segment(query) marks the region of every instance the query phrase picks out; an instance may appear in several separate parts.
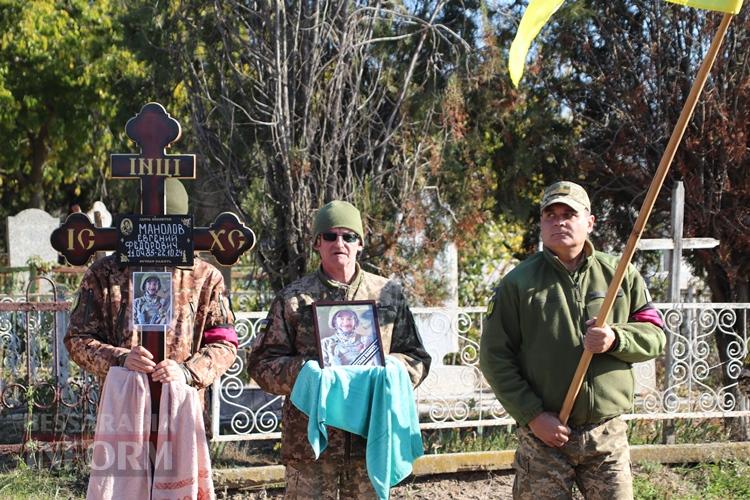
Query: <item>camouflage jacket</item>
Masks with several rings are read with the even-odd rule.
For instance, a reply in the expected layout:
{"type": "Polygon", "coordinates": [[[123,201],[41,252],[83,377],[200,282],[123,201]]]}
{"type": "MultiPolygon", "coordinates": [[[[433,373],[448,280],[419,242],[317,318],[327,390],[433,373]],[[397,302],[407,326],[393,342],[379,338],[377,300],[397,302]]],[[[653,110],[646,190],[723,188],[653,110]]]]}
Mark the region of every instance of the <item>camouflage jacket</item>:
{"type": "MultiPolygon", "coordinates": [[[[413,384],[418,385],[427,375],[431,360],[424,347],[400,286],[393,281],[357,269],[357,273],[349,286],[328,278],[321,270],[302,277],[282,290],[273,302],[265,324],[252,343],[248,361],[250,374],[264,391],[289,396],[302,365],[309,359],[319,359],[317,341],[313,324],[313,301],[330,301],[375,300],[378,307],[378,321],[385,353],[400,359],[406,366],[413,384]]],[[[285,462],[316,460],[307,439],[307,417],[293,406],[287,396],[282,409],[282,457],[285,462]]],[[[365,439],[329,427],[329,443],[319,460],[341,463],[351,457],[364,457],[365,439]]]]}
{"type": "MultiPolygon", "coordinates": [[[[182,364],[192,378],[192,385],[200,389],[209,385],[232,365],[236,356],[236,344],[226,340],[211,341],[208,332],[219,330],[227,331],[236,338],[233,328],[233,316],[225,297],[223,277],[217,269],[209,263],[196,259],[193,268],[172,268],[173,316],[166,333],[166,357],[182,364]]],[[[133,327],[132,286],[132,269],[119,267],[111,256],[96,261],[85,274],[81,284],[77,302],[71,314],[69,326],[64,341],[72,359],[83,368],[103,379],[111,366],[121,366],[130,349],[138,343],[138,331],[133,327]]]]}

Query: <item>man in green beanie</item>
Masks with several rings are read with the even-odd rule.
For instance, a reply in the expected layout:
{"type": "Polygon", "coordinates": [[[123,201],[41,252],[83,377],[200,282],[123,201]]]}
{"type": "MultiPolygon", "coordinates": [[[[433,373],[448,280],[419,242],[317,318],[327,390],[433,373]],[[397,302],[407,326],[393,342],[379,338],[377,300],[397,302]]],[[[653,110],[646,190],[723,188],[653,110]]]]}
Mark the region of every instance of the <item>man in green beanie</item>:
{"type": "Polygon", "coordinates": [[[385,353],[403,362],[414,385],[418,385],[428,373],[430,362],[401,288],[396,282],[361,270],[356,258],[363,248],[364,232],[360,213],[352,204],[342,201],[332,201],[318,210],[313,221],[313,248],[320,254],[320,269],[297,280],[279,292],[272,305],[264,326],[253,341],[248,361],[250,373],[264,391],[287,396],[282,411],[282,458],[286,466],[286,498],[376,498],[366,471],[364,438],[330,427],[328,446],[317,461],[307,440],[307,416],[291,404],[289,397],[297,376],[305,361],[319,359],[317,339],[314,328],[313,303],[319,301],[376,300],[378,309],[378,321],[385,353]]]}

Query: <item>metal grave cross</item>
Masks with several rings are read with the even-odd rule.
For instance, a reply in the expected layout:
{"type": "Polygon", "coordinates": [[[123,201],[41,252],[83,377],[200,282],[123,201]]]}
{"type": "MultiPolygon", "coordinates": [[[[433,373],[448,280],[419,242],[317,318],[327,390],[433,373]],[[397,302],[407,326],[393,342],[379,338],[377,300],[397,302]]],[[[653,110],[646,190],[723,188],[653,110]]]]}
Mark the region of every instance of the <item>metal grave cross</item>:
{"type": "MultiPolygon", "coordinates": [[[[195,178],[196,170],[195,155],[168,155],[164,150],[181,136],[181,126],[159,103],[148,103],[126,125],[126,134],[140,146],[141,154],[111,154],[111,174],[113,178],[126,179],[139,179],[141,186],[141,214],[124,215],[119,217],[115,227],[97,228],[84,213],[73,213],[51,235],[52,246],[73,265],[84,265],[96,251],[118,250],[117,258],[120,265],[173,266],[186,262],[191,265],[193,250],[209,250],[221,265],[234,264],[242,254],[254,246],[255,238],[253,231],[244,225],[235,214],[228,212],[221,213],[208,228],[192,228],[192,217],[165,215],[165,182],[167,178],[190,179],[195,178]],[[141,255],[134,257],[123,251],[123,242],[134,228],[151,224],[172,217],[181,217],[182,224],[189,229],[177,246],[183,247],[183,261],[162,254],[145,258],[141,255]],[[189,253],[189,259],[185,259],[185,253],[189,253]]],[[[153,360],[157,363],[163,360],[166,354],[165,331],[164,327],[160,330],[140,330],[141,343],[153,356],[153,360]]],[[[158,418],[159,397],[161,392],[161,384],[150,381],[152,408],[158,418]]],[[[157,434],[153,431],[150,439],[155,443],[157,434]]],[[[131,307],[129,303],[121,307],[131,307]]]]}
{"type": "MultiPolygon", "coordinates": [[[[181,136],[180,124],[158,103],[147,103],[141,110],[139,114],[129,120],[126,126],[126,134],[141,146],[141,154],[111,154],[111,173],[113,178],[128,179],[139,179],[141,184],[141,204],[142,216],[163,216],[165,207],[164,182],[169,177],[188,179],[195,178],[195,155],[167,155],[164,149],[181,136]]],[[[117,250],[120,236],[117,228],[97,228],[84,213],[73,213],[51,236],[52,245],[73,265],[84,265],[96,251],[117,250]]],[[[255,236],[252,230],[243,224],[236,215],[230,212],[223,212],[206,228],[193,228],[194,250],[211,252],[219,263],[226,266],[234,264],[243,253],[255,245],[255,236]]]]}
{"type": "MultiPolygon", "coordinates": [[[[713,238],[683,238],[684,206],[685,191],[682,181],[677,181],[672,193],[671,216],[672,238],[641,239],[638,243],[639,250],[659,250],[671,252],[669,279],[670,287],[668,299],[671,303],[677,303],[681,301],[680,288],[680,279],[683,250],[692,249],[706,249],[713,248],[719,245],[720,241],[713,238]]],[[[665,352],[666,376],[666,387],[671,391],[673,381],[672,372],[674,361],[672,355],[672,348],[670,336],[668,334],[665,352]]],[[[674,444],[675,440],[673,422],[669,420],[665,422],[663,440],[665,444],[674,444]]],[[[656,373],[654,368],[648,373],[656,373]]],[[[647,363],[654,364],[654,359],[647,363]]]]}
{"type": "Polygon", "coordinates": [[[662,250],[671,251],[670,284],[669,302],[676,303],[680,301],[680,278],[682,255],[683,250],[694,249],[706,249],[713,248],[719,245],[720,241],[713,238],[683,238],[684,204],[684,187],[682,181],[677,181],[672,193],[671,214],[672,238],[641,239],[638,244],[638,250],[662,250]]]}

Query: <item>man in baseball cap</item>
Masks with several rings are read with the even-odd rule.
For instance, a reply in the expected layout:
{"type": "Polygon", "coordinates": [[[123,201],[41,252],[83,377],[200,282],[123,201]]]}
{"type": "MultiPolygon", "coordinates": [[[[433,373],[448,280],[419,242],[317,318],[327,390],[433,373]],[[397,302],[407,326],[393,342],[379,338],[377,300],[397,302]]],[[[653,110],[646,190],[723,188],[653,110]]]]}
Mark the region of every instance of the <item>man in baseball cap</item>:
{"type": "Polygon", "coordinates": [[[595,218],[591,213],[591,206],[589,198],[583,187],[570,181],[561,181],[548,186],[544,191],[541,204],[541,238],[544,246],[554,254],[568,271],[574,271],[582,261],[586,254],[584,250],[589,234],[593,231],[595,218]]]}
{"type": "Polygon", "coordinates": [[[540,224],[543,250],[526,259],[503,278],[497,287],[488,309],[480,344],[480,368],[504,408],[517,422],[518,446],[515,456],[514,498],[533,499],[542,491],[569,498],[575,481],[585,498],[629,499],[633,496],[626,423],[618,416],[631,410],[634,394],[632,363],[649,360],[661,354],[666,341],[660,317],[651,304],[643,279],[633,266],[629,266],[611,313],[602,328],[593,325],[619,258],[596,251],[588,238],[594,226],[590,200],[584,188],[570,181],[560,181],[547,187],[542,195],[540,224]],[[594,354],[584,383],[566,425],[560,421],[559,412],[584,349],[594,354]]]}
{"type": "Polygon", "coordinates": [[[543,212],[548,207],[556,203],[562,203],[572,208],[577,212],[591,211],[591,204],[588,195],[582,186],[569,181],[561,181],[548,186],[544,191],[540,209],[543,212]]]}

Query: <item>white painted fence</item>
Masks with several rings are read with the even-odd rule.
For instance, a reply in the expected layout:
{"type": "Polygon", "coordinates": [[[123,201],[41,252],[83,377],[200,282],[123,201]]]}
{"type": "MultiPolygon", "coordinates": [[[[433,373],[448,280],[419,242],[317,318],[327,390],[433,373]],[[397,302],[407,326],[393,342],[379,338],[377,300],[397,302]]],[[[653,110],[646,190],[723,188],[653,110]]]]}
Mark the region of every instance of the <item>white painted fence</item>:
{"type": "MultiPolygon", "coordinates": [[[[636,364],[637,393],[633,413],[624,417],[631,419],[663,419],[749,416],[747,396],[740,396],[736,382],[748,351],[747,324],[749,304],[727,303],[656,304],[664,318],[671,356],[670,367],[662,357],[654,362],[636,364]],[[720,357],[716,345],[716,335],[723,335],[725,340],[725,355],[720,357]],[[722,371],[726,372],[730,383],[723,384],[722,371]]],[[[415,392],[423,429],[505,425],[514,423],[495,398],[478,369],[478,351],[485,308],[412,308],[422,338],[433,359],[431,373],[415,392]]],[[[214,440],[249,440],[278,438],[282,397],[265,394],[251,381],[247,380],[245,361],[248,347],[266,313],[239,313],[237,327],[240,340],[240,355],[227,374],[213,385],[212,422],[214,440]]]]}

